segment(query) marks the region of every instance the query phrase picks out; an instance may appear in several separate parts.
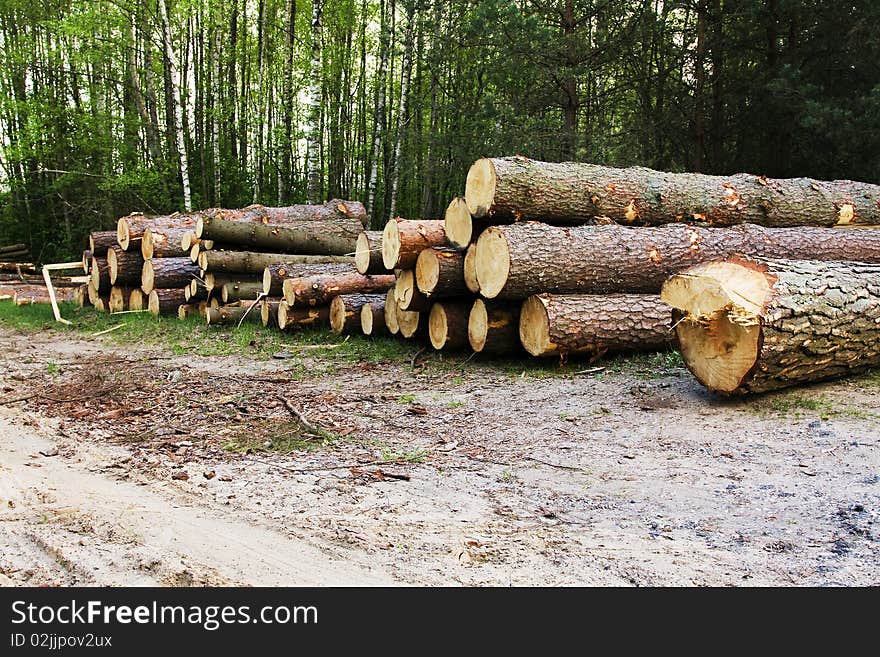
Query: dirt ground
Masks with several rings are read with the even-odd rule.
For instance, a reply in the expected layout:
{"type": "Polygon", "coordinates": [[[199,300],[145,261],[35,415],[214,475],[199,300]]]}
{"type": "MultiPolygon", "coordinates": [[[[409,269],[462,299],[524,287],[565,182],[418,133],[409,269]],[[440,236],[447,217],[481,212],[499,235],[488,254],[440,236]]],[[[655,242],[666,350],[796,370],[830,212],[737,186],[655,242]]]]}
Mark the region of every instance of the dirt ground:
{"type": "Polygon", "coordinates": [[[434,367],[435,354],[384,365],[351,363],[327,373],[317,349],[307,356],[316,374],[292,377],[290,360],[171,356],[157,348],[121,349],[109,340],[0,330],[0,585],[215,585],[832,585],[880,585],[880,378],[875,375],[744,400],[720,400],[706,393],[683,368],[666,366],[648,372],[637,366],[545,377],[461,357],[455,366],[434,367]],[[295,415],[300,412],[323,438],[310,437],[295,415]]]}

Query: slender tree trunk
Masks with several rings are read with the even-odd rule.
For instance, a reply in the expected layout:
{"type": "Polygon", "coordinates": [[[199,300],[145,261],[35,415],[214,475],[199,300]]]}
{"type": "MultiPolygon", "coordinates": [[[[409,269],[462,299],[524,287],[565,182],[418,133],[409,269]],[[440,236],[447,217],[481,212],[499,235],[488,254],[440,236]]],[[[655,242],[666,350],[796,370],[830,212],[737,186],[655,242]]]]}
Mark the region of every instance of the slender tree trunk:
{"type": "MultiPolygon", "coordinates": [[[[373,139],[370,161],[370,170],[367,188],[367,196],[366,207],[372,218],[374,214],[374,206],[376,195],[381,148],[387,125],[385,119],[386,115],[385,102],[386,70],[388,63],[389,39],[389,18],[386,11],[386,0],[382,0],[381,4],[380,47],[378,72],[377,76],[373,139]]],[[[374,223],[373,228],[378,227],[374,223]]]]}
{"type": "Polygon", "coordinates": [[[697,9],[696,46],[694,72],[695,81],[693,119],[694,144],[693,149],[694,154],[693,167],[695,172],[702,172],[704,164],[705,138],[704,111],[705,63],[706,41],[706,27],[708,8],[708,0],[699,0],[697,9]]]}
{"type": "Polygon", "coordinates": [[[403,133],[408,121],[407,116],[409,83],[412,64],[412,56],[414,36],[414,20],[415,6],[412,2],[407,9],[407,23],[405,36],[404,55],[401,70],[401,91],[395,140],[394,160],[389,183],[390,189],[390,198],[388,220],[394,219],[397,209],[397,200],[402,154],[403,133]]]}
{"type": "Polygon", "coordinates": [[[307,124],[307,199],[309,203],[320,203],[322,192],[322,174],[320,165],[321,133],[322,67],[322,22],[323,0],[312,0],[310,77],[309,90],[309,116],[307,124]]]}
{"type": "Polygon", "coordinates": [[[286,50],[283,97],[284,119],[284,140],[282,145],[281,164],[281,173],[282,185],[279,202],[283,205],[289,204],[291,196],[292,180],[291,162],[293,135],[293,125],[294,85],[293,81],[294,71],[294,41],[296,14],[296,0],[288,0],[288,17],[285,40],[286,50]]]}

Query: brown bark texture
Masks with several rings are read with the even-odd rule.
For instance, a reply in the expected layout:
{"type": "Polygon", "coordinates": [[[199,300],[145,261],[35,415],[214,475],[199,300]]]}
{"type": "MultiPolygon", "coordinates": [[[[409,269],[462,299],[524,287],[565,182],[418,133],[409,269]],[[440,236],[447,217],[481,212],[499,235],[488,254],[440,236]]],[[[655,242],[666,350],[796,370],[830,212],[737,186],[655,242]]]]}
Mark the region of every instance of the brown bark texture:
{"type": "Polygon", "coordinates": [[[263,292],[273,297],[283,297],[283,284],[285,279],[324,274],[339,274],[352,273],[353,269],[350,264],[342,263],[322,265],[275,263],[267,266],[263,272],[263,292]]]}
{"type": "Polygon", "coordinates": [[[340,275],[325,274],[296,278],[291,278],[284,281],[283,288],[284,297],[289,306],[319,306],[329,304],[333,298],[342,294],[386,292],[396,281],[393,275],[364,276],[358,273],[338,274],[340,275]]]}
{"type": "Polygon", "coordinates": [[[367,304],[384,303],[384,294],[366,294],[357,293],[337,296],[330,303],[330,325],[333,332],[338,334],[360,332],[361,322],[361,308],[367,304]]]}

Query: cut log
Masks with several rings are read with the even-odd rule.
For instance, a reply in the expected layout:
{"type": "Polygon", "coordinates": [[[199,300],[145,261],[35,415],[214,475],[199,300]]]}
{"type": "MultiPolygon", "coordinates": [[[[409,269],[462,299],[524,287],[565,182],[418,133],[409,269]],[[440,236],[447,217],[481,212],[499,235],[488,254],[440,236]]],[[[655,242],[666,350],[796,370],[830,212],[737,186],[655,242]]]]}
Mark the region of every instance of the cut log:
{"type": "Polygon", "coordinates": [[[83,270],[85,275],[90,275],[90,268],[91,260],[94,255],[91,250],[83,250],[82,261],[83,270]]]}
{"type": "Polygon", "coordinates": [[[476,263],[476,243],[470,244],[465,252],[463,263],[463,277],[465,286],[470,293],[474,294],[478,294],[480,290],[479,282],[477,278],[476,263]]]}
{"type": "Polygon", "coordinates": [[[219,297],[222,295],[222,288],[227,285],[236,286],[246,285],[260,282],[259,277],[252,274],[238,273],[220,273],[208,272],[203,275],[204,285],[208,292],[219,297]]]}
{"type": "Polygon", "coordinates": [[[444,246],[446,240],[443,225],[443,220],[408,220],[396,218],[390,220],[386,225],[383,231],[381,241],[381,247],[383,262],[386,270],[405,269],[411,269],[415,266],[419,253],[427,248],[444,246]]]}
{"type": "Polygon", "coordinates": [[[133,290],[132,288],[113,285],[111,288],[108,301],[108,309],[110,313],[120,312],[134,309],[130,308],[130,298],[133,290]]]}
{"type": "Polygon", "coordinates": [[[179,306],[184,304],[184,297],[183,290],[179,288],[172,288],[168,289],[160,288],[153,288],[148,295],[148,311],[155,316],[171,314],[176,314],[179,306]]]}
{"type": "Polygon", "coordinates": [[[384,310],[384,323],[389,334],[396,335],[399,333],[400,329],[398,321],[398,314],[400,311],[397,305],[395,288],[391,287],[386,294],[384,310]]]}
{"type": "Polygon", "coordinates": [[[880,262],[880,230],[839,230],[831,228],[768,228],[752,225],[744,225],[727,228],[705,228],[681,225],[634,229],[612,225],[563,228],[528,222],[514,225],[490,227],[477,241],[476,270],[481,294],[488,298],[520,299],[539,292],[566,294],[638,293],[658,294],[665,278],[695,264],[736,254],[775,258],[880,262]]]}
{"type": "Polygon", "coordinates": [[[151,229],[163,230],[168,229],[194,229],[196,218],[204,211],[185,214],[175,214],[164,216],[150,216],[137,213],[119,219],[117,223],[117,242],[124,251],[140,247],[140,243],[146,230],[151,229]]]}
{"type": "Polygon", "coordinates": [[[263,290],[262,281],[256,281],[227,283],[222,286],[221,293],[221,298],[224,304],[226,304],[237,301],[252,301],[263,295],[263,290]]]}
{"type": "Polygon", "coordinates": [[[569,225],[591,222],[601,217],[626,225],[657,225],[675,222],[693,222],[716,226],[750,223],[773,227],[810,225],[821,226],[880,223],[880,186],[846,180],[826,182],[807,178],[773,179],[747,174],[724,176],[683,173],[664,173],[642,168],[620,169],[580,163],[548,163],[518,157],[478,159],[468,171],[465,194],[469,211],[476,217],[488,217],[495,223],[530,220],[569,225]]]}
{"type": "MultiPolygon", "coordinates": [[[[14,287],[13,302],[16,306],[36,304],[50,304],[51,300],[46,286],[28,285],[19,285],[14,287]]],[[[55,288],[56,299],[58,303],[74,302],[77,295],[78,287],[68,287],[64,288],[55,288]]]]}
{"type": "Polygon", "coordinates": [[[476,240],[482,230],[488,226],[487,220],[473,218],[464,197],[456,197],[450,203],[446,210],[444,218],[444,228],[447,241],[454,249],[465,249],[476,240]]]}
{"type": "Polygon", "coordinates": [[[749,260],[735,257],[694,266],[671,278],[663,286],[662,299],[674,308],[673,319],[677,339],[685,364],[700,382],[712,391],[725,394],[757,393],[798,384],[840,377],[880,365],[880,265],[863,263],[771,260],[749,260]]]}
{"type": "Polygon", "coordinates": [[[256,306],[251,309],[252,303],[246,303],[239,305],[228,305],[207,309],[205,314],[207,325],[237,325],[243,320],[247,322],[257,323],[261,321],[260,314],[260,309],[256,306]]]}
{"type": "Polygon", "coordinates": [[[193,245],[199,241],[195,234],[194,229],[189,230],[185,231],[181,237],[180,245],[181,249],[187,253],[189,253],[193,245]]]}
{"type": "Polygon", "coordinates": [[[277,327],[277,316],[278,306],[281,300],[282,299],[275,297],[277,298],[263,298],[261,302],[260,313],[262,325],[268,327],[277,327]]]}
{"type": "Polygon", "coordinates": [[[109,292],[108,294],[98,295],[92,304],[97,312],[106,313],[110,313],[109,306],[109,292]]]}
{"type": "Polygon", "coordinates": [[[332,331],[337,334],[350,333],[361,330],[361,308],[372,303],[384,303],[384,294],[364,294],[357,293],[337,296],[330,302],[330,326],[332,331]]]}
{"type": "MultiPolygon", "coordinates": [[[[187,258],[161,258],[144,261],[142,269],[141,286],[145,294],[149,294],[155,287],[164,289],[175,288],[180,290],[181,295],[183,295],[183,286],[189,285],[194,276],[199,275],[199,268],[187,258]]],[[[186,300],[182,298],[179,304],[175,304],[175,312],[176,307],[186,300]]]]}
{"type": "Polygon", "coordinates": [[[81,285],[76,287],[74,293],[72,301],[77,308],[82,308],[88,303],[88,298],[87,285],[81,285]]]}
{"type": "MultiPolygon", "coordinates": [[[[0,273],[9,274],[14,274],[22,279],[26,275],[36,275],[37,271],[35,266],[33,263],[23,262],[0,262],[0,273]]],[[[88,274],[88,270],[84,273],[88,274]]],[[[39,277],[41,281],[43,279],[39,277]]]]}
{"type": "Polygon", "coordinates": [[[462,252],[444,248],[432,248],[424,250],[419,254],[415,269],[415,277],[417,288],[426,296],[432,299],[458,297],[467,293],[464,277],[464,256],[462,252]]]}
{"type": "Polygon", "coordinates": [[[395,296],[397,303],[397,307],[402,310],[427,311],[430,309],[430,303],[425,295],[417,288],[415,272],[411,269],[401,270],[396,279],[395,290],[395,296]]]}
{"type": "Polygon", "coordinates": [[[468,337],[471,348],[476,352],[498,355],[520,352],[522,348],[519,336],[519,326],[520,304],[513,302],[489,301],[482,299],[477,299],[471,309],[468,321],[468,337]]]}
{"type": "Polygon", "coordinates": [[[181,304],[178,308],[177,315],[178,313],[178,319],[183,320],[192,317],[197,317],[205,314],[197,303],[181,304]]]}
{"type": "Polygon", "coordinates": [[[523,347],[534,356],[554,356],[585,355],[595,360],[610,352],[660,351],[671,346],[671,308],[662,303],[658,295],[613,294],[609,295],[571,295],[567,296],[542,294],[530,297],[523,302],[519,320],[519,334],[523,347]]]}
{"type": "Polygon", "coordinates": [[[198,257],[198,263],[201,269],[210,272],[236,272],[262,275],[268,266],[279,263],[289,265],[353,264],[354,260],[351,256],[304,255],[296,255],[265,253],[241,251],[222,251],[210,250],[201,252],[198,257]]]}
{"type": "Polygon", "coordinates": [[[286,223],[282,225],[244,222],[220,219],[215,216],[201,218],[196,230],[198,237],[249,247],[259,250],[305,254],[336,255],[352,255],[355,250],[357,236],[364,229],[357,219],[342,218],[332,221],[306,221],[286,223]]]}
{"type": "Polygon", "coordinates": [[[9,245],[0,246],[0,257],[5,257],[5,254],[12,252],[28,251],[28,246],[24,243],[17,243],[9,245]]]}
{"type": "Polygon", "coordinates": [[[111,284],[115,285],[132,286],[141,284],[144,262],[144,260],[140,253],[134,250],[126,251],[117,245],[114,245],[108,249],[106,256],[109,268],[111,284]]]}
{"type": "Polygon", "coordinates": [[[278,304],[277,315],[277,323],[280,330],[286,331],[295,330],[308,327],[326,327],[329,321],[329,306],[305,307],[291,307],[283,300],[278,304]]]}
{"type": "Polygon", "coordinates": [[[469,301],[454,300],[450,301],[440,301],[433,304],[428,317],[428,331],[430,343],[436,350],[459,350],[468,347],[468,319],[472,305],[469,301]]]}
{"type": "Polygon", "coordinates": [[[427,324],[428,312],[422,312],[401,310],[397,307],[397,324],[399,328],[399,332],[402,337],[409,339],[423,335],[427,330],[427,324]]]}
{"type": "Polygon", "coordinates": [[[385,302],[384,296],[379,299],[381,300],[368,303],[361,307],[360,318],[360,325],[362,333],[367,336],[386,335],[389,331],[386,325],[384,316],[385,302]]]}
{"type": "Polygon", "coordinates": [[[94,231],[89,234],[89,249],[94,256],[102,257],[106,255],[108,249],[117,245],[117,236],[116,231],[94,231]]]}
{"type": "Polygon", "coordinates": [[[283,284],[283,295],[289,306],[319,306],[329,304],[333,298],[342,294],[386,292],[395,282],[395,277],[391,275],[364,276],[358,273],[349,273],[345,274],[324,274],[286,279],[283,284]]]}
{"type": "Polygon", "coordinates": [[[158,258],[185,257],[189,255],[190,248],[184,249],[181,245],[181,240],[193,230],[189,228],[151,227],[144,231],[141,242],[141,254],[144,259],[158,258]]]}
{"type": "Polygon", "coordinates": [[[263,292],[271,296],[282,296],[284,279],[323,274],[342,274],[354,272],[351,265],[343,263],[319,265],[276,263],[267,266],[263,272],[263,292]]]}
{"type": "Polygon", "coordinates": [[[145,310],[145,305],[148,301],[140,288],[132,288],[130,291],[127,303],[129,311],[140,311],[145,310]]]}
{"type": "Polygon", "coordinates": [[[364,231],[358,235],[355,251],[355,267],[360,274],[367,275],[389,273],[383,262],[382,245],[382,231],[364,231]]]}
{"type": "Polygon", "coordinates": [[[197,238],[211,237],[204,233],[204,223],[198,219],[208,218],[234,222],[279,225],[300,224],[307,222],[350,223],[351,219],[360,225],[360,231],[366,226],[368,219],[364,205],[356,201],[344,201],[335,199],[321,205],[298,205],[283,207],[269,207],[258,205],[253,205],[240,210],[214,209],[204,212],[196,221],[195,234],[197,238]]]}
{"type": "Polygon", "coordinates": [[[107,259],[93,256],[90,267],[90,283],[100,295],[108,295],[112,284],[110,278],[110,274],[107,259]]]}

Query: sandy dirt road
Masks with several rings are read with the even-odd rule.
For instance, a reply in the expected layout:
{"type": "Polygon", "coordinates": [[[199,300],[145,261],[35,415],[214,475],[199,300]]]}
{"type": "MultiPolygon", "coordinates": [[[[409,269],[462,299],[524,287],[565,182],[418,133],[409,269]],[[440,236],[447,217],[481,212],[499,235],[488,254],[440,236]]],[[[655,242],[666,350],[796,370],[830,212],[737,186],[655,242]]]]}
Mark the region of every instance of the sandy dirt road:
{"type": "Polygon", "coordinates": [[[0,580],[7,584],[175,584],[670,585],[863,585],[880,583],[880,382],[875,375],[733,402],[712,398],[680,367],[617,362],[598,374],[549,376],[487,362],[419,362],[327,364],[314,351],[298,360],[170,357],[152,348],[117,350],[111,342],[0,330],[3,384],[0,420],[0,580]],[[336,437],[279,451],[297,427],[281,400],[288,399],[336,437]]]}

